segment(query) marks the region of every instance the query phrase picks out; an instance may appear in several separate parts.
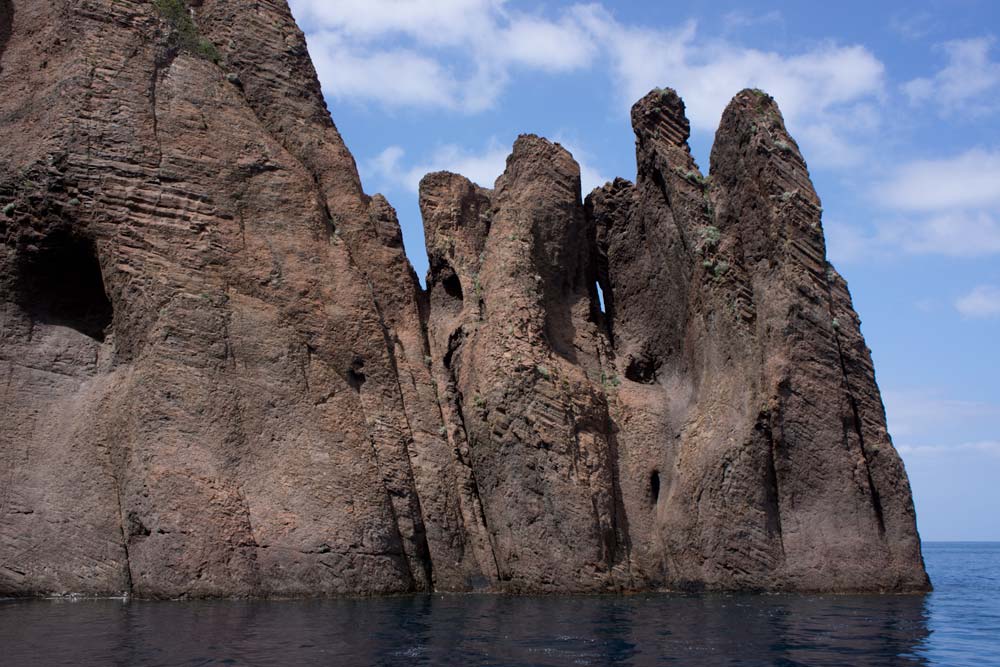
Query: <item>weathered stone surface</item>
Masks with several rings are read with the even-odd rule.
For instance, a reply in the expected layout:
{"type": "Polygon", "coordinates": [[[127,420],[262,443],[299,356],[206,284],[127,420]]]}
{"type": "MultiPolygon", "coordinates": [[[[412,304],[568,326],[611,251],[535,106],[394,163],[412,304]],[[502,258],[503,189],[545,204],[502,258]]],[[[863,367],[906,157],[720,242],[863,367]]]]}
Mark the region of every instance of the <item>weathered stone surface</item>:
{"type": "Polygon", "coordinates": [[[533,135],[518,138],[504,174],[489,193],[456,176],[434,173],[423,180],[421,194],[428,250],[431,255],[429,336],[439,365],[437,376],[461,423],[456,425],[473,471],[501,589],[516,591],[601,590],[615,585],[614,572],[626,564],[625,533],[613,468],[616,459],[606,396],[601,384],[601,359],[607,353],[596,302],[592,235],[581,204],[579,168],[565,149],[533,135]]]}
{"type": "Polygon", "coordinates": [[[598,228],[616,362],[625,379],[612,414],[620,430],[622,483],[636,569],[645,581],[667,586],[793,590],[920,590],[928,585],[921,558],[910,491],[900,460],[891,445],[869,355],[844,282],[826,261],[818,200],[801,157],[772,99],[759,91],[742,91],[725,111],[712,154],[711,179],[701,177],[687,149],[688,124],[677,94],[669,90],[652,92],[633,107],[639,176],[635,186],[618,180],[588,197],[588,209],[598,228]],[[652,510],[643,507],[643,487],[654,474],[659,491],[652,510]]]}
{"type": "Polygon", "coordinates": [[[745,90],[728,107],[717,137],[710,180],[700,174],[687,145],[689,126],[681,100],[671,90],[655,91],[633,106],[639,176],[635,184],[619,179],[597,190],[579,208],[577,167],[565,151],[534,136],[520,137],[494,192],[482,190],[457,175],[433,174],[421,188],[428,251],[431,257],[429,334],[442,381],[463,424],[503,590],[610,590],[647,588],[846,591],[913,591],[927,588],[910,492],[902,465],[889,440],[871,362],[845,284],[825,259],[819,204],[804,164],[771,97],[745,90]],[[600,313],[595,281],[602,289],[607,313],[600,313]],[[553,560],[565,564],[560,572],[547,572],[553,560]]]}
{"type": "Polygon", "coordinates": [[[0,336],[5,414],[0,522],[0,590],[22,594],[72,591],[103,594],[129,590],[139,595],[309,595],[423,590],[431,587],[430,528],[436,540],[453,509],[422,512],[412,457],[442,441],[428,369],[419,320],[418,291],[384,200],[363,195],[352,160],[329,118],[300,33],[283,2],[211,2],[194,7],[198,29],[221,53],[219,64],[171,46],[173,28],[150,2],[15,2],[13,34],[3,56],[0,109],[0,191],[12,214],[4,218],[1,272],[4,296],[0,336]],[[114,310],[101,328],[59,308],[77,278],[101,286],[114,310]],[[68,252],[75,270],[59,274],[68,252]]]}
{"type": "Polygon", "coordinates": [[[927,588],[906,475],[890,442],[871,362],[844,282],[825,260],[819,204],[802,159],[770,97],[744,90],[727,109],[715,142],[710,181],[701,177],[688,150],[683,104],[672,91],[654,91],[633,108],[638,164],[636,184],[618,180],[581,199],[578,167],[566,150],[534,135],[520,137],[493,191],[446,172],[425,176],[420,195],[431,268],[424,292],[406,258],[395,213],[384,197],[364,194],[353,159],[330,119],[302,37],[283,1],[0,0],[0,405],[0,595],[131,593],[148,597],[369,594],[427,590],[588,591],[681,588],[909,591],[927,588]]]}

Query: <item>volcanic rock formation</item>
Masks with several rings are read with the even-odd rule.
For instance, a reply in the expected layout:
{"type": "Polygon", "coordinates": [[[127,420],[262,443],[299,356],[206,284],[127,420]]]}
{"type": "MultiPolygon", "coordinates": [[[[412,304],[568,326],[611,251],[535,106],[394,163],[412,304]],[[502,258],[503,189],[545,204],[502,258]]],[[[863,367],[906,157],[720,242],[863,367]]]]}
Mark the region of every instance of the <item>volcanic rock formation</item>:
{"type": "Polygon", "coordinates": [[[678,96],[655,90],[633,107],[639,177],[611,182],[582,201],[578,166],[566,150],[537,136],[520,137],[493,191],[446,172],[425,176],[420,195],[431,268],[424,292],[405,256],[395,212],[383,197],[365,195],[352,157],[330,119],[301,33],[283,0],[0,0],[0,533],[0,595],[301,596],[441,590],[594,591],[693,588],[757,590],[916,591],[927,589],[907,477],[890,440],[872,366],[845,283],[826,260],[818,198],[772,98],[753,90],[738,94],[723,116],[712,154],[711,178],[701,176],[687,148],[688,125],[678,96]]]}

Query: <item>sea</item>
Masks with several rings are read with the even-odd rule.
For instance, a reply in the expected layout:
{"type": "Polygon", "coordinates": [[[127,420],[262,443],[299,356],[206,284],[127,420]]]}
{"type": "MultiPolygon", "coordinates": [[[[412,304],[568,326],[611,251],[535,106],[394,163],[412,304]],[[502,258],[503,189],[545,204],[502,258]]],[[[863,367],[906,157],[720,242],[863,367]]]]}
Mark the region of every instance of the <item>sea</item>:
{"type": "Polygon", "coordinates": [[[514,597],[494,595],[428,595],[313,601],[242,601],[0,600],[0,665],[252,665],[256,666],[329,665],[445,665],[468,666],[672,665],[887,666],[1000,666],[1000,543],[930,543],[923,545],[926,564],[936,590],[928,595],[847,596],[837,595],[650,594],[627,596],[514,597]]]}

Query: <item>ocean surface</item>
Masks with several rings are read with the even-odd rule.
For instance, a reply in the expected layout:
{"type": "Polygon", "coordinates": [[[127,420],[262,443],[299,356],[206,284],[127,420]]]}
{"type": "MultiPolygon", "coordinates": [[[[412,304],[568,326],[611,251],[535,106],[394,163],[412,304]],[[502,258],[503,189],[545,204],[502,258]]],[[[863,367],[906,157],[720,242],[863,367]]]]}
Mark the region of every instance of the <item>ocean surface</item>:
{"type": "Polygon", "coordinates": [[[296,601],[125,602],[118,600],[0,601],[0,665],[391,665],[714,665],[847,666],[1000,665],[1000,543],[924,543],[925,560],[936,591],[926,596],[694,595],[655,594],[624,597],[512,597],[481,595],[430,595],[358,600],[296,601]]]}

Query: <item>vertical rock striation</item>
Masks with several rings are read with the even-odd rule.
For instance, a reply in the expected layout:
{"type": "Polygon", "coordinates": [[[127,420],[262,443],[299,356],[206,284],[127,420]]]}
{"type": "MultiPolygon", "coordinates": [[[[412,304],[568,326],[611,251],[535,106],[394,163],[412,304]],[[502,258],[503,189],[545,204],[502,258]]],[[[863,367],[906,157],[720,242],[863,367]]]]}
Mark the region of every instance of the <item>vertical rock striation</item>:
{"type": "Polygon", "coordinates": [[[492,192],[478,188],[459,176],[434,173],[423,180],[420,192],[428,251],[431,255],[429,336],[439,365],[437,376],[458,420],[453,429],[469,462],[496,571],[490,573],[505,591],[601,590],[610,586],[626,559],[624,530],[614,474],[614,446],[606,395],[601,386],[602,360],[607,353],[596,300],[591,230],[581,204],[579,168],[564,148],[528,134],[517,139],[505,172],[492,192]]]}
{"type": "Polygon", "coordinates": [[[907,478],[889,438],[874,373],[844,281],[826,261],[819,205],[804,163],[772,99],[759,91],[742,91],[725,112],[713,152],[711,178],[701,175],[688,149],[689,126],[681,100],[670,90],[655,90],[632,107],[639,173],[635,184],[619,179],[591,193],[582,209],[577,194],[579,170],[564,150],[534,136],[521,137],[492,193],[451,174],[430,174],[420,188],[431,265],[429,331],[440,380],[460,419],[503,590],[609,590],[645,588],[846,591],[907,591],[927,588],[907,478]],[[597,285],[603,293],[606,313],[599,309],[597,285]],[[553,561],[563,564],[555,574],[545,570],[553,561]]]}
{"type": "Polygon", "coordinates": [[[13,34],[3,55],[1,191],[6,210],[0,271],[4,293],[0,342],[5,412],[0,527],[0,590],[22,594],[70,591],[101,594],[129,591],[144,596],[309,595],[427,590],[432,586],[431,555],[447,560],[451,550],[446,526],[455,512],[419,461],[443,445],[420,320],[419,287],[404,257],[394,216],[383,199],[364,196],[353,161],[329,118],[302,37],[284,2],[142,2],[15,2],[13,34]],[[88,281],[90,304],[69,292],[77,279],[88,281]],[[108,304],[106,318],[91,316],[108,304]]]}
{"type": "Polygon", "coordinates": [[[870,358],[844,282],[826,261],[817,195],[773,100],[752,90],[738,94],[723,117],[712,155],[711,179],[702,178],[690,154],[682,101],[671,91],[654,91],[633,108],[639,174],[634,184],[620,179],[581,199],[579,168],[565,149],[536,136],[520,137],[493,191],[446,172],[425,176],[419,192],[431,269],[424,292],[405,256],[396,213],[383,197],[364,194],[353,159],[330,118],[302,37],[284,1],[0,0],[0,404],[0,596],[69,593],[163,597],[370,594],[431,590],[592,591],[668,588],[907,591],[927,589],[908,484],[889,437],[870,358]]]}
{"type": "Polygon", "coordinates": [[[798,149],[787,133],[774,100],[759,91],[742,91],[727,107],[712,151],[711,178],[700,175],[687,147],[688,123],[674,91],[653,91],[632,108],[637,143],[638,177],[634,186],[620,180],[591,194],[586,205],[597,227],[612,313],[611,324],[616,364],[626,378],[613,413],[620,426],[624,486],[637,571],[655,585],[773,590],[919,590],[926,586],[908,481],[888,435],[872,366],[845,283],[826,261],[819,202],[798,149]],[[652,507],[643,507],[643,482],[655,478],[652,507]]]}

